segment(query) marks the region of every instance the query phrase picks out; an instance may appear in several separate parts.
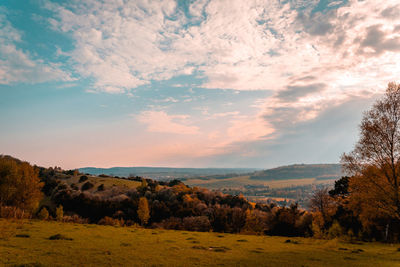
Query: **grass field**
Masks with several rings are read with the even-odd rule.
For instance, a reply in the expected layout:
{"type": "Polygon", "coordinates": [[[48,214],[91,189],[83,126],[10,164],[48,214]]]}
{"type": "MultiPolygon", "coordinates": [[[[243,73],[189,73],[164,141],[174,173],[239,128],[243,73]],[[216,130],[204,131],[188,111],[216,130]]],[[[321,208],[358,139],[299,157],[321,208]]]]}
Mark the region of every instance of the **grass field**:
{"type": "Polygon", "coordinates": [[[122,178],[106,177],[88,176],[88,180],[81,183],[79,183],[80,175],[78,176],[73,176],[69,177],[66,179],[60,179],[69,185],[73,184],[80,185],[80,186],[87,182],[88,181],[95,185],[94,186],[93,188],[88,190],[89,192],[93,192],[97,190],[97,187],[102,184],[104,184],[104,188],[107,189],[115,186],[126,189],[135,188],[142,184],[140,183],[142,182],[130,180],[122,178]]]}
{"type": "Polygon", "coordinates": [[[250,176],[240,176],[224,179],[211,179],[207,180],[197,179],[187,179],[184,183],[190,186],[198,186],[210,189],[235,188],[241,188],[246,185],[263,186],[268,186],[271,188],[281,188],[293,186],[299,186],[312,184],[333,183],[334,181],[333,179],[329,180],[319,180],[316,178],[289,179],[287,180],[274,180],[266,181],[260,180],[250,179],[250,176]]]}
{"type": "Polygon", "coordinates": [[[281,266],[400,266],[400,252],[397,245],[370,243],[351,244],[334,240],[317,240],[309,238],[292,238],[276,237],[178,231],[142,229],[134,228],[37,221],[26,221],[22,224],[15,223],[2,219],[0,223],[1,238],[0,243],[0,265],[9,266],[281,266]],[[9,233],[8,238],[4,233],[9,233]]]}

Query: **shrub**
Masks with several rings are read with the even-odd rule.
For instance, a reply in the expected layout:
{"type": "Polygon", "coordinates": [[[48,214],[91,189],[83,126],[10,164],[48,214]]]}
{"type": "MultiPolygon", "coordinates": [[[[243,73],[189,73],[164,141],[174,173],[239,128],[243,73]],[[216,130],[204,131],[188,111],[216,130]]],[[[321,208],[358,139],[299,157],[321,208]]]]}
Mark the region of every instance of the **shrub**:
{"type": "Polygon", "coordinates": [[[86,175],[82,175],[81,177],[80,175],[79,183],[81,183],[88,180],[88,177],[86,175]]]}
{"type": "Polygon", "coordinates": [[[63,219],[64,222],[77,223],[82,224],[86,224],[88,223],[88,219],[84,218],[82,218],[79,216],[75,214],[71,216],[64,216],[63,219]]]}
{"type": "Polygon", "coordinates": [[[211,225],[209,220],[208,217],[204,216],[199,216],[195,217],[185,217],[183,220],[183,228],[186,230],[194,231],[207,232],[211,230],[211,225]]]}
{"type": "Polygon", "coordinates": [[[63,213],[64,215],[63,211],[63,207],[64,206],[60,205],[56,208],[56,220],[58,221],[62,221],[63,219],[63,213]]]}
{"type": "Polygon", "coordinates": [[[81,190],[84,191],[88,190],[94,187],[94,185],[90,182],[86,182],[86,183],[82,185],[81,190]]]}
{"type": "Polygon", "coordinates": [[[98,224],[102,225],[119,226],[124,226],[124,220],[122,219],[116,219],[106,216],[105,217],[101,219],[98,223],[98,224]]]}
{"type": "Polygon", "coordinates": [[[30,218],[30,213],[28,213],[21,209],[13,206],[1,206],[0,204],[0,218],[8,218],[19,219],[23,219],[30,218]]]}
{"type": "Polygon", "coordinates": [[[158,227],[166,229],[180,230],[183,229],[182,224],[182,220],[179,218],[174,217],[170,217],[170,218],[164,220],[160,223],[155,224],[156,227],[158,227]]]}
{"type": "Polygon", "coordinates": [[[98,186],[97,191],[104,191],[105,187],[104,189],[104,184],[102,184],[98,186]]]}
{"type": "Polygon", "coordinates": [[[38,212],[38,216],[37,214],[38,219],[43,220],[47,220],[49,217],[49,213],[48,211],[44,206],[39,213],[38,212]]]}
{"type": "Polygon", "coordinates": [[[75,190],[79,190],[79,188],[76,184],[72,183],[70,186],[71,188],[75,190]]]}
{"type": "Polygon", "coordinates": [[[336,221],[335,220],[329,229],[328,232],[328,238],[333,239],[333,238],[337,238],[343,235],[343,230],[339,223],[336,221]]]}

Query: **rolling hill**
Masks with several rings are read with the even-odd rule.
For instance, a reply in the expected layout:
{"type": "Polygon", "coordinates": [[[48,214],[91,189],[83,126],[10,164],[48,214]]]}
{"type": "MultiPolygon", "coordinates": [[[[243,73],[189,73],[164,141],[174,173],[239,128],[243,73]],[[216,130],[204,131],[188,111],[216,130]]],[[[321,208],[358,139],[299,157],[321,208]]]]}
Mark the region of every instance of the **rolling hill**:
{"type": "Polygon", "coordinates": [[[150,178],[155,179],[165,179],[186,178],[202,176],[222,175],[233,174],[243,174],[253,172],[258,169],[252,168],[180,168],[158,167],[123,167],[103,168],[85,167],[78,170],[83,173],[87,173],[93,175],[98,175],[103,174],[107,175],[124,177],[135,176],[141,176],[150,178]]]}
{"type": "Polygon", "coordinates": [[[265,181],[278,180],[301,179],[310,178],[315,178],[319,180],[327,180],[340,178],[343,175],[340,164],[294,164],[296,165],[291,165],[270,169],[255,172],[250,175],[250,180],[261,180],[265,181]]]}

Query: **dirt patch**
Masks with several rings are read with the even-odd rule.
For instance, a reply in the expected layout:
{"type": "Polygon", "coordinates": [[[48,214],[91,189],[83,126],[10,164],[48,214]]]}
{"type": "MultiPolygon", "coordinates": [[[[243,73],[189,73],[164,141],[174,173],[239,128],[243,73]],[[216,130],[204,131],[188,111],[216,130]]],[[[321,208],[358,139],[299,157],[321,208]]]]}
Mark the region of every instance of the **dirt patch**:
{"type": "Polygon", "coordinates": [[[57,235],[53,235],[48,238],[50,240],[72,240],[74,239],[65,236],[61,234],[55,234],[57,235]]]}
{"type": "Polygon", "coordinates": [[[18,234],[16,235],[15,236],[15,237],[24,238],[30,238],[30,235],[28,234],[18,234]]]}

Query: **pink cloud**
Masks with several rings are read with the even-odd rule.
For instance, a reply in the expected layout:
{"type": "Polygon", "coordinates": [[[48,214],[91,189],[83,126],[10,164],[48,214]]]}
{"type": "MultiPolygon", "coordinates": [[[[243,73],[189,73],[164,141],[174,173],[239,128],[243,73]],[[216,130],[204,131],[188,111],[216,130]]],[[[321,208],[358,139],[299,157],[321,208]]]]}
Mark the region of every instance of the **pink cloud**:
{"type": "Polygon", "coordinates": [[[152,132],[166,133],[179,134],[189,134],[191,135],[199,133],[199,127],[185,124],[185,123],[189,116],[184,115],[170,115],[163,111],[143,111],[143,112],[135,116],[138,121],[142,123],[147,125],[147,131],[152,132]]]}

